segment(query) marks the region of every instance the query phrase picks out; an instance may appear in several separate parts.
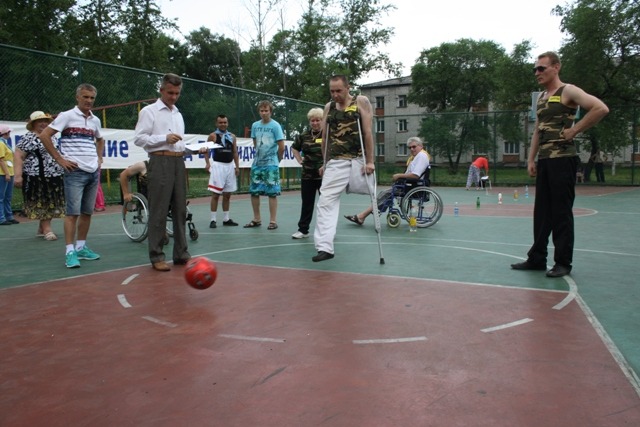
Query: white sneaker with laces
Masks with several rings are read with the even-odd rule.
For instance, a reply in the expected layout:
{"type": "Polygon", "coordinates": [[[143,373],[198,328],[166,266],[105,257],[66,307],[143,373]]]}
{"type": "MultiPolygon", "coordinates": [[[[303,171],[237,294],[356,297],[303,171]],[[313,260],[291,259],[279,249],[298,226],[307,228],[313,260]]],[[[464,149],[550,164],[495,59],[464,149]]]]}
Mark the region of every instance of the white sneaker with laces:
{"type": "Polygon", "coordinates": [[[293,239],[299,239],[308,238],[309,236],[309,234],[307,233],[303,233],[299,231],[296,231],[292,236],[293,239]]]}

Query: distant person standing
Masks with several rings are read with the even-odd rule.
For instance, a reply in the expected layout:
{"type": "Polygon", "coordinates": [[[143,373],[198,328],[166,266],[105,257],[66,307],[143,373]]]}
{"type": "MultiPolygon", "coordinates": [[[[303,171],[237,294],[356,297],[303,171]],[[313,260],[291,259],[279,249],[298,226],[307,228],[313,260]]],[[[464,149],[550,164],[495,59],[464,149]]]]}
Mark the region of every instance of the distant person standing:
{"type": "Polygon", "coordinates": [[[315,195],[319,192],[322,182],[322,177],[320,173],[320,169],[323,165],[322,148],[322,126],[323,110],[320,108],[312,108],[307,115],[310,127],[301,134],[296,137],[292,145],[292,151],[294,157],[302,167],[301,186],[301,197],[302,201],[300,218],[298,224],[298,231],[291,235],[293,239],[309,238],[309,229],[313,214],[315,199],[315,195]]]}
{"type": "Polygon", "coordinates": [[[237,177],[239,174],[239,158],[237,148],[236,136],[232,133],[228,131],[228,117],[220,113],[216,120],[217,129],[209,135],[208,141],[213,141],[222,147],[211,150],[212,163],[210,162],[208,154],[205,158],[206,167],[210,174],[208,189],[212,194],[210,207],[211,211],[210,218],[210,228],[217,228],[217,211],[220,194],[222,194],[223,222],[223,226],[237,226],[239,225],[230,218],[230,203],[231,193],[237,191],[237,177]]]}
{"type": "Polygon", "coordinates": [[[470,190],[471,184],[476,184],[476,190],[480,190],[480,181],[482,176],[488,175],[489,169],[489,164],[488,160],[484,157],[480,156],[473,161],[469,167],[468,176],[466,184],[466,190],[470,190]]]}
{"type": "Polygon", "coordinates": [[[528,159],[528,169],[529,175],[536,178],[536,188],[534,208],[534,242],[528,253],[527,261],[510,265],[513,270],[546,270],[548,238],[552,235],[554,247],[554,266],[545,273],[549,277],[561,277],[571,273],[574,242],[574,219],[572,210],[575,197],[576,176],[579,160],[574,140],[575,136],[597,124],[610,110],[602,101],[573,85],[563,83],[559,77],[561,65],[558,55],[553,52],[547,52],[538,56],[533,70],[537,81],[544,89],[537,101],[537,116],[528,159]],[[574,124],[575,116],[578,107],[589,112],[574,124]]]}
{"type": "Polygon", "coordinates": [[[594,154],[594,168],[596,176],[597,182],[605,183],[604,170],[604,161],[606,161],[606,155],[599,150],[594,154]]]}
{"type": "Polygon", "coordinates": [[[0,125],[0,225],[11,225],[20,223],[13,218],[13,212],[11,207],[14,182],[14,165],[13,167],[14,155],[13,151],[8,144],[8,140],[11,130],[7,125],[0,125]]]}
{"type": "Polygon", "coordinates": [[[94,209],[98,185],[100,180],[99,173],[104,145],[104,140],[101,135],[101,121],[91,112],[98,92],[94,86],[85,83],[78,86],[76,93],[77,106],[70,110],[62,112],[40,134],[40,139],[47,151],[65,171],[64,182],[66,209],[64,221],[64,230],[66,246],[65,265],[69,268],[80,267],[80,260],[98,260],[100,255],[92,251],[86,244],[88,234],[94,209]],[[56,149],[51,138],[58,132],[62,133],[59,139],[60,152],[56,149]]]}
{"type": "MultiPolygon", "coordinates": [[[[57,237],[51,227],[52,218],[64,218],[65,205],[64,190],[64,169],[53,159],[40,140],[40,134],[53,120],[52,116],[41,111],[35,111],[30,115],[30,119],[26,125],[28,131],[16,145],[15,158],[15,186],[23,189],[23,210],[28,219],[38,219],[40,223],[35,236],[41,236],[48,241],[55,241],[57,237]]],[[[57,146],[57,139],[54,135],[52,139],[53,144],[57,146]]]]}
{"type": "Polygon", "coordinates": [[[249,191],[251,196],[251,201],[253,212],[253,219],[243,227],[246,228],[260,227],[261,223],[260,203],[259,196],[263,195],[269,197],[269,208],[270,218],[268,229],[273,230],[277,229],[277,198],[281,191],[279,165],[284,153],[284,136],[281,125],[271,118],[273,107],[271,102],[265,100],[258,103],[258,110],[261,120],[254,122],[251,129],[251,136],[255,150],[255,155],[251,170],[251,179],[249,191]]]}

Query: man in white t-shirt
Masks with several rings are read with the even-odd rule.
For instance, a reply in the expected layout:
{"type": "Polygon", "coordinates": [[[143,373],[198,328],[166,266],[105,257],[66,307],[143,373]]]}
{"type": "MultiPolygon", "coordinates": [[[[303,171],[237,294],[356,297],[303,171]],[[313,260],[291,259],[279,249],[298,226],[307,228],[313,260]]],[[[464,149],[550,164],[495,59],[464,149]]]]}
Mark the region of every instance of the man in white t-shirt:
{"type": "Polygon", "coordinates": [[[40,139],[51,156],[65,169],[64,184],[66,207],[64,229],[66,246],[65,265],[69,268],[80,267],[80,260],[98,260],[100,256],[87,247],[86,242],[94,209],[97,191],[100,180],[99,168],[102,162],[102,155],[104,147],[104,140],[101,135],[101,122],[91,111],[97,94],[96,87],[85,83],[78,86],[76,90],[77,106],[70,110],[60,113],[40,135],[40,139]],[[60,151],[55,148],[52,141],[52,136],[59,132],[62,134],[58,140],[60,151]]]}
{"type": "MultiPolygon", "coordinates": [[[[394,174],[392,178],[394,182],[401,180],[417,180],[422,176],[429,166],[429,157],[426,151],[423,150],[423,141],[418,137],[412,137],[407,140],[407,145],[411,152],[411,160],[407,167],[405,173],[394,174]]],[[[372,213],[373,209],[371,206],[356,215],[345,215],[346,219],[359,225],[363,225],[366,217],[372,213]]],[[[380,192],[377,196],[377,203],[379,212],[391,195],[391,188],[380,192]]]]}

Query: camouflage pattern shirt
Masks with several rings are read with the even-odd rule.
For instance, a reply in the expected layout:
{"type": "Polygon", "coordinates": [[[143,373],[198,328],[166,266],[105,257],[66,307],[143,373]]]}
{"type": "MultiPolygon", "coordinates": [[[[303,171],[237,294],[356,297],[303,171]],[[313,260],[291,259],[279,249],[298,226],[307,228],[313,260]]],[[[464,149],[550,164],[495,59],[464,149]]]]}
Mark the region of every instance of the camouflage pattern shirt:
{"type": "Polygon", "coordinates": [[[573,140],[566,140],[560,135],[563,130],[572,127],[574,122],[577,109],[569,107],[561,103],[561,96],[563,91],[566,86],[562,86],[552,95],[547,98],[540,97],[537,102],[538,129],[539,145],[538,160],[544,159],[564,157],[572,157],[577,156],[576,148],[573,140]]]}
{"type": "Polygon", "coordinates": [[[292,146],[292,148],[303,154],[302,173],[302,179],[309,180],[318,180],[322,179],[319,173],[319,168],[323,166],[322,145],[322,139],[320,135],[320,130],[316,136],[310,129],[297,136],[292,146]]]}
{"type": "Polygon", "coordinates": [[[329,111],[327,117],[327,121],[329,128],[328,138],[330,149],[329,159],[345,159],[350,160],[362,156],[362,152],[360,138],[360,132],[358,122],[360,116],[356,101],[356,97],[353,97],[350,104],[343,110],[337,110],[335,101],[331,102],[329,111]]]}

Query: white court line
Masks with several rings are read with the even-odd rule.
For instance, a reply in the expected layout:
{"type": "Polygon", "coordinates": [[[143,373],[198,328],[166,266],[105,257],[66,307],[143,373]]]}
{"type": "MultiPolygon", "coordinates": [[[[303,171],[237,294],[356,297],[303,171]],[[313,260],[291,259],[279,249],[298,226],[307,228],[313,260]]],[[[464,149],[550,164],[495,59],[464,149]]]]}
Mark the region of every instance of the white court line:
{"type": "Polygon", "coordinates": [[[481,330],[481,331],[486,333],[506,329],[508,328],[517,326],[528,323],[533,321],[533,319],[527,318],[520,320],[488,328],[482,329],[481,330]]]}
{"type": "Polygon", "coordinates": [[[130,308],[132,307],[128,302],[125,295],[123,294],[119,294],[117,297],[120,304],[125,308],[130,308]]]}
{"type": "Polygon", "coordinates": [[[562,277],[567,283],[569,287],[569,292],[561,302],[552,307],[552,308],[556,310],[560,310],[567,306],[571,302],[576,299],[578,293],[577,290],[577,285],[573,279],[569,275],[562,277]]]}
{"type": "Polygon", "coordinates": [[[244,336],[240,335],[226,334],[219,334],[220,337],[228,338],[233,339],[251,341],[266,342],[270,342],[283,343],[287,341],[284,339],[278,339],[262,337],[244,336]]]}
{"type": "Polygon", "coordinates": [[[121,284],[122,285],[127,285],[131,282],[140,275],[138,274],[133,274],[124,280],[121,284]]]}
{"type": "Polygon", "coordinates": [[[426,341],[428,337],[422,336],[417,337],[398,338],[390,339],[374,339],[356,340],[352,340],[353,344],[377,344],[398,343],[411,342],[422,341],[426,341]]]}
{"type": "Polygon", "coordinates": [[[161,325],[173,328],[178,326],[176,324],[170,322],[164,321],[157,319],[151,316],[142,316],[142,318],[151,322],[161,325]]]}

